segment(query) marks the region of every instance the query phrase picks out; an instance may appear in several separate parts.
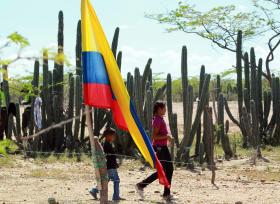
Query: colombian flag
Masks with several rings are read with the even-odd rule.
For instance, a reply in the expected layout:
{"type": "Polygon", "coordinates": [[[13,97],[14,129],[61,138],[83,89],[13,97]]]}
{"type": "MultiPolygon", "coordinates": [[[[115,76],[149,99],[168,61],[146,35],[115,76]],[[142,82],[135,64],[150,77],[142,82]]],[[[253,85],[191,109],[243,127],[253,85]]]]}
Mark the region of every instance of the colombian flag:
{"type": "Polygon", "coordinates": [[[93,8],[88,0],[81,0],[81,12],[82,34],[82,49],[83,51],[82,56],[84,83],[84,99],[86,104],[92,106],[100,108],[108,108],[112,109],[116,125],[121,128],[129,131],[135,143],[146,160],[153,167],[157,169],[159,182],[165,186],[170,187],[170,185],[166,177],[162,167],[154,151],[149,138],[146,133],[137,115],[136,111],[128,93],[117,64],[97,16],[93,8]]]}

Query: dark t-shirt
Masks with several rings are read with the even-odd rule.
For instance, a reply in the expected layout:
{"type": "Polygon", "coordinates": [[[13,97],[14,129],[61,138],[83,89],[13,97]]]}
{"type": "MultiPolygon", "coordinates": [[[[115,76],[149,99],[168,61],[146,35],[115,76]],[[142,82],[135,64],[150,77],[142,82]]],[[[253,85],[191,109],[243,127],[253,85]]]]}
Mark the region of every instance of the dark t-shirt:
{"type": "Polygon", "coordinates": [[[106,141],[105,141],[103,145],[103,148],[106,155],[107,163],[107,169],[116,169],[118,167],[116,159],[115,151],[111,143],[106,141]]]}

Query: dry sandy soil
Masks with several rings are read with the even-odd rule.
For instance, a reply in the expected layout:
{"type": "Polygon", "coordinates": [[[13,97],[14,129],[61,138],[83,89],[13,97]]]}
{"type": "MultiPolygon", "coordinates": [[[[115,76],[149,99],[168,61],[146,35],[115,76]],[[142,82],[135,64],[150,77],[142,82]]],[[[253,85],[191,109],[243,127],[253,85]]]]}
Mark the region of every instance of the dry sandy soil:
{"type": "MultiPolygon", "coordinates": [[[[207,170],[203,170],[199,167],[193,172],[180,168],[176,168],[173,181],[172,192],[177,198],[173,203],[235,203],[239,201],[243,203],[257,203],[255,204],[268,203],[275,204],[280,202],[280,164],[272,160],[270,163],[264,163],[259,161],[256,166],[250,166],[246,158],[238,160],[226,161],[217,163],[218,169],[216,172],[216,187],[211,184],[210,180],[211,176],[211,172],[207,170]]],[[[47,203],[49,196],[54,198],[61,203],[98,203],[98,201],[93,200],[88,192],[89,188],[95,185],[94,178],[94,171],[90,160],[86,159],[79,163],[73,162],[48,162],[40,160],[23,160],[20,156],[12,157],[13,163],[9,165],[0,166],[0,203],[22,203],[26,204],[33,203],[47,203]]],[[[121,182],[121,195],[127,200],[120,203],[128,204],[135,203],[152,203],[159,204],[166,203],[161,199],[162,187],[156,182],[146,188],[146,199],[141,202],[134,188],[135,183],[139,181],[151,173],[151,169],[140,170],[142,165],[136,161],[130,160],[126,160],[119,170],[121,182]]],[[[109,195],[112,195],[112,183],[109,184],[109,195]]]]}
{"type": "MultiPolygon", "coordinates": [[[[248,162],[248,158],[229,161],[218,162],[217,166],[215,186],[211,185],[211,171],[197,167],[196,171],[190,171],[183,168],[176,168],[174,172],[174,177],[172,185],[172,193],[176,196],[176,200],[172,203],[239,203],[254,203],[258,204],[265,203],[269,203],[273,204],[280,203],[280,158],[278,154],[277,161],[272,160],[276,157],[270,158],[270,163],[257,162],[257,166],[251,166],[248,162]]],[[[68,161],[53,161],[39,159],[37,160],[25,160],[19,156],[12,156],[12,163],[3,165],[0,157],[0,204],[19,203],[29,204],[30,203],[47,203],[48,198],[53,197],[60,203],[74,204],[79,203],[100,203],[92,199],[88,192],[91,187],[95,185],[94,172],[93,166],[90,160],[85,158],[80,163],[68,161]]],[[[152,203],[159,204],[166,203],[161,199],[162,187],[156,182],[148,187],[145,193],[147,198],[141,202],[134,189],[135,183],[144,178],[153,171],[149,169],[140,170],[142,166],[138,161],[130,160],[126,160],[119,170],[121,182],[121,195],[127,200],[120,203],[128,204],[135,203],[152,203]]],[[[183,133],[182,103],[174,103],[172,110],[178,114],[179,133],[183,133]]],[[[238,116],[236,102],[228,102],[234,116],[238,116]]],[[[230,121],[230,132],[239,132],[238,128],[230,121]]],[[[109,184],[109,195],[112,195],[112,183],[109,184]]],[[[228,119],[227,114],[224,118],[228,119]]],[[[194,112],[196,111],[196,107],[194,107],[194,112]]]]}

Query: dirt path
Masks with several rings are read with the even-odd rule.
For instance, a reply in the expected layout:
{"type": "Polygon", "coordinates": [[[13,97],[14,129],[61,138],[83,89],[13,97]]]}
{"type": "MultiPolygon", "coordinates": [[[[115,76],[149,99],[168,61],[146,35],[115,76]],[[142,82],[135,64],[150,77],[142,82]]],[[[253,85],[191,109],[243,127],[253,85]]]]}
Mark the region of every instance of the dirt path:
{"type": "MultiPolygon", "coordinates": [[[[209,171],[202,171],[199,167],[196,172],[191,172],[178,167],[175,171],[172,192],[177,198],[175,203],[233,203],[240,201],[243,203],[279,203],[280,199],[280,170],[279,163],[272,162],[268,164],[260,163],[256,166],[252,167],[246,163],[246,159],[241,160],[235,160],[228,162],[218,163],[218,167],[216,179],[217,188],[211,185],[210,180],[211,175],[209,171]]],[[[94,186],[93,166],[89,160],[80,163],[62,162],[49,163],[31,160],[25,161],[19,157],[13,158],[13,165],[4,167],[0,167],[0,203],[37,203],[47,203],[48,197],[55,197],[60,203],[99,203],[92,199],[88,192],[89,188],[94,186]]],[[[135,203],[155,203],[159,204],[164,203],[161,198],[162,187],[155,183],[146,188],[146,201],[140,201],[138,196],[135,192],[134,186],[136,182],[141,180],[151,172],[151,170],[140,171],[141,166],[137,161],[127,160],[119,170],[121,181],[121,195],[128,200],[120,203],[128,204],[135,203]]],[[[111,182],[109,187],[110,191],[108,195],[112,195],[112,186],[111,182]]]]}

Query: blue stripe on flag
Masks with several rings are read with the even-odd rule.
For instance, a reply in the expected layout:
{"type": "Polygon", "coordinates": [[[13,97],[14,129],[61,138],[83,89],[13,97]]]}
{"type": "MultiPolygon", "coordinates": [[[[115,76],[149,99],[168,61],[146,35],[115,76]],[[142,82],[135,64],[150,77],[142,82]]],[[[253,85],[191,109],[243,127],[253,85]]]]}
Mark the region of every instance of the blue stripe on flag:
{"type": "Polygon", "coordinates": [[[150,140],[145,131],[144,128],[143,128],[141,123],[134,106],[132,102],[132,100],[130,100],[130,111],[133,117],[140,132],[143,138],[148,149],[152,159],[153,159],[154,163],[154,168],[155,166],[155,153],[150,141],[150,140]]]}
{"type": "Polygon", "coordinates": [[[97,52],[92,51],[90,52],[82,52],[83,75],[83,82],[86,83],[92,83],[105,84],[109,84],[109,80],[106,69],[105,64],[103,58],[101,54],[97,52]]]}

